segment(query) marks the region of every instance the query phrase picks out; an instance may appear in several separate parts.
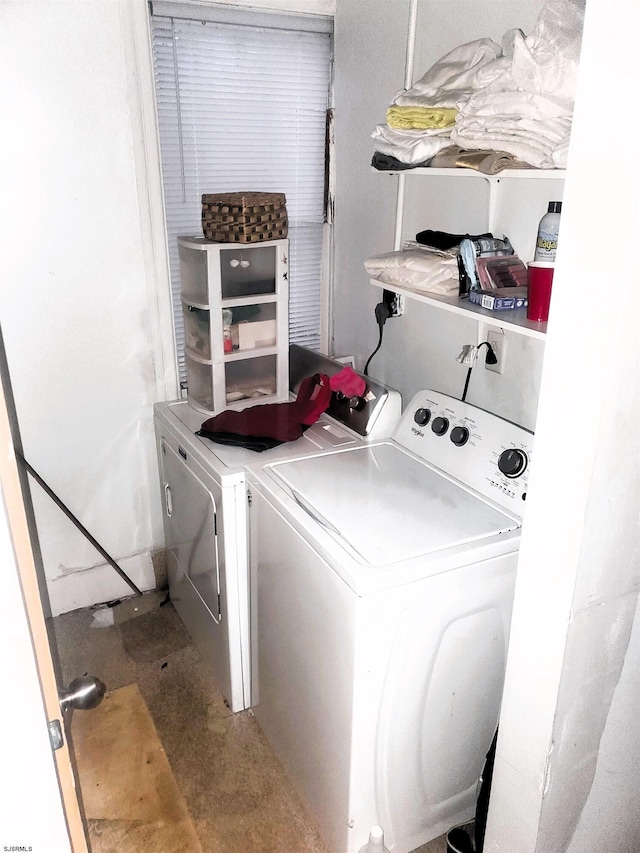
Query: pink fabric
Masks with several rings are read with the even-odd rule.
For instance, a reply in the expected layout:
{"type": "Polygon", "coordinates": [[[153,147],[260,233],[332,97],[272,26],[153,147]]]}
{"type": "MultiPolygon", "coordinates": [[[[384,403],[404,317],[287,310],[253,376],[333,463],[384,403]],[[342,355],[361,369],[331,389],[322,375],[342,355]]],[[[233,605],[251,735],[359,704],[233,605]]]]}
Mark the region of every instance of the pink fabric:
{"type": "Polygon", "coordinates": [[[330,388],[334,391],[341,391],[346,397],[358,396],[362,396],[366,389],[366,383],[352,368],[346,366],[330,378],[330,388]]]}

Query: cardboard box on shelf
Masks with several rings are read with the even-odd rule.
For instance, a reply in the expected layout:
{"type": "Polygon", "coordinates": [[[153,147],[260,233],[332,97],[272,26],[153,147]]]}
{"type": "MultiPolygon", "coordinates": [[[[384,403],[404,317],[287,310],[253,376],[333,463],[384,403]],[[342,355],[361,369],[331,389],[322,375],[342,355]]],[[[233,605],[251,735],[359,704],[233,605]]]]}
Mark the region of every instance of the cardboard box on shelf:
{"type": "Polygon", "coordinates": [[[494,311],[505,310],[513,310],[527,306],[527,287],[514,287],[512,288],[503,288],[488,290],[473,290],[469,292],[468,298],[471,303],[476,304],[483,308],[494,311]]]}
{"type": "Polygon", "coordinates": [[[237,324],[238,346],[240,350],[251,349],[255,348],[275,346],[277,333],[276,319],[272,320],[267,320],[251,322],[245,322],[237,324]]]}

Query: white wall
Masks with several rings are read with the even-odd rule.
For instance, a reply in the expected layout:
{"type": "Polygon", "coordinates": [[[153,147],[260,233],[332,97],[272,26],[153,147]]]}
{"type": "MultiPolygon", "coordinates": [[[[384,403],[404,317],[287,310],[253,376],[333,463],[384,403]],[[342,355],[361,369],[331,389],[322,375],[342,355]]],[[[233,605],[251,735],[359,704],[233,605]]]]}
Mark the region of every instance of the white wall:
{"type": "MultiPolygon", "coordinates": [[[[151,405],[159,397],[177,395],[171,364],[160,361],[158,310],[161,300],[154,295],[165,282],[155,282],[145,201],[149,196],[144,173],[136,170],[142,135],[135,93],[145,82],[133,80],[129,55],[134,4],[100,0],[90,3],[67,1],[9,2],[2,3],[1,41],[3,96],[4,149],[1,320],[26,458],[141,589],[155,585],[149,552],[163,545],[151,405]]],[[[131,591],[37,486],[33,494],[53,614],[127,594],[131,591]]]]}
{"type": "MultiPolygon", "coordinates": [[[[395,0],[391,14],[385,0],[375,0],[362,4],[355,0],[339,0],[335,19],[335,163],[337,194],[335,208],[335,279],[333,299],[333,350],[335,354],[354,354],[361,369],[377,338],[373,312],[379,293],[368,287],[362,263],[366,257],[393,245],[395,200],[395,188],[389,176],[371,176],[370,162],[373,151],[369,134],[385,111],[390,96],[404,77],[409,7],[409,0],[395,0]]],[[[382,376],[381,371],[372,369],[372,375],[382,376]]]]}
{"type": "Polygon", "coordinates": [[[625,160],[625,134],[613,134],[607,153],[613,162],[626,161],[620,176],[598,165],[602,149],[593,122],[614,87],[621,102],[632,102],[640,82],[633,46],[640,21],[640,7],[632,0],[618,7],[616,20],[601,6],[588,4],[557,266],[558,278],[568,284],[554,292],[541,386],[535,452],[523,530],[507,676],[488,833],[488,850],[546,853],[590,853],[610,849],[627,853],[637,850],[640,835],[638,706],[640,675],[637,629],[633,631],[640,584],[640,452],[636,429],[640,416],[640,351],[636,327],[640,301],[637,271],[628,272],[633,265],[640,222],[640,166],[625,160]],[[610,217],[606,229],[617,237],[614,252],[605,241],[584,241],[604,208],[610,217]],[[598,299],[603,287],[614,287],[615,299],[598,299]]]}
{"type": "MultiPolygon", "coordinates": [[[[630,784],[630,780],[640,780],[640,727],[637,723],[639,691],[638,680],[640,669],[640,605],[636,612],[628,648],[618,682],[614,689],[610,707],[602,709],[606,715],[598,750],[594,775],[586,800],[580,800],[581,811],[566,853],[583,853],[590,850],[597,851],[609,849],[618,853],[636,853],[640,836],[640,795],[637,784],[630,784]]],[[[589,770],[594,771],[592,760],[589,770]]],[[[611,686],[607,692],[610,696],[611,686]]]]}

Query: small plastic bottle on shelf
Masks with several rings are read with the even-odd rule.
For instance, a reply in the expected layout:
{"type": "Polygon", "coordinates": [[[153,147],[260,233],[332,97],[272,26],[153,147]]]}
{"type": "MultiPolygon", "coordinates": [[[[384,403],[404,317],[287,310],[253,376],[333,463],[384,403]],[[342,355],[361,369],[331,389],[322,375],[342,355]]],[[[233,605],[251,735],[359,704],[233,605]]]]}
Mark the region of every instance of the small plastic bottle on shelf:
{"type": "Polygon", "coordinates": [[[382,827],[375,825],[371,827],[368,842],[360,848],[359,853],[390,853],[384,842],[384,833],[382,827]]]}
{"type": "Polygon", "coordinates": [[[534,261],[543,261],[554,263],[556,258],[556,254],[562,202],[557,201],[553,201],[548,203],[548,211],[540,221],[537,234],[536,246],[534,256],[534,261]]]}
{"type": "Polygon", "coordinates": [[[233,349],[231,326],[233,315],[231,310],[227,309],[222,309],[223,323],[223,349],[225,354],[231,353],[233,349]]]}

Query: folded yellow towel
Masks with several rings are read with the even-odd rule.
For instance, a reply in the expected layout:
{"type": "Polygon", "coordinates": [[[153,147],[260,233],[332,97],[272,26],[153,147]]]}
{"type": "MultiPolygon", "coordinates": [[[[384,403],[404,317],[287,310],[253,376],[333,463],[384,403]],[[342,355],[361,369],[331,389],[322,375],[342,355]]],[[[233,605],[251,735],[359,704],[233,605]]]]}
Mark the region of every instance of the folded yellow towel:
{"type": "Polygon", "coordinates": [[[454,108],[437,108],[413,106],[404,106],[392,105],[387,110],[386,118],[389,126],[400,129],[440,129],[453,126],[458,111],[454,108]]]}

